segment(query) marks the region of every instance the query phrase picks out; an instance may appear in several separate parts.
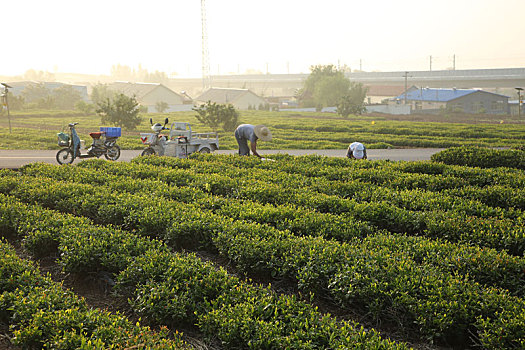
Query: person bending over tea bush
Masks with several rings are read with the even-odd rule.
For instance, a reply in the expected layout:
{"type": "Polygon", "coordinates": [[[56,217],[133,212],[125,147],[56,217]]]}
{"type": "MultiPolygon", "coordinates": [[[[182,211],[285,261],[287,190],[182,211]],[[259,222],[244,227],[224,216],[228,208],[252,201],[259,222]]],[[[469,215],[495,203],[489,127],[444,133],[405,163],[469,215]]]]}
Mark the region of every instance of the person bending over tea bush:
{"type": "Polygon", "coordinates": [[[354,142],[349,145],[346,156],[349,158],[354,159],[367,159],[366,147],[361,143],[359,142],[354,142]]]}

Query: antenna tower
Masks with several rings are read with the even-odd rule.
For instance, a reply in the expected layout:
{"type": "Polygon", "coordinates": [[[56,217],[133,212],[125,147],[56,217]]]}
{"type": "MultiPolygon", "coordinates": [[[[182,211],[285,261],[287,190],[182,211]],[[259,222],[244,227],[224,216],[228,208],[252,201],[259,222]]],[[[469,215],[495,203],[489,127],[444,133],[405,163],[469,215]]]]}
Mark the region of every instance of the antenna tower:
{"type": "Polygon", "coordinates": [[[211,87],[211,81],[209,60],[208,41],[207,28],[206,11],[205,0],[201,0],[201,10],[202,32],[202,81],[204,90],[211,87]]]}

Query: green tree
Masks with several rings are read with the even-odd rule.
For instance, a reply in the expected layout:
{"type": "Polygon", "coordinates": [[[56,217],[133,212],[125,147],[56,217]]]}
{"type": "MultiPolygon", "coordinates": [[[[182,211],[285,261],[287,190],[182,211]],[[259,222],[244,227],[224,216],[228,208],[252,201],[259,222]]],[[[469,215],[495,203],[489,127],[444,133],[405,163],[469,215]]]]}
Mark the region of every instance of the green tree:
{"type": "Polygon", "coordinates": [[[115,93],[112,89],[111,91],[106,84],[98,84],[94,86],[93,86],[91,94],[91,100],[95,106],[109,98],[111,101],[114,97],[115,93]]]}
{"type": "MultiPolygon", "coordinates": [[[[14,96],[12,92],[8,92],[7,98],[8,98],[9,109],[12,110],[21,110],[23,109],[25,104],[25,100],[23,96],[14,96]]],[[[1,104],[0,106],[0,112],[2,111],[1,104]]]]}
{"type": "Polygon", "coordinates": [[[158,101],[156,104],[155,109],[156,107],[157,112],[162,113],[163,113],[167,110],[169,106],[167,102],[162,101],[158,101]]]}
{"type": "Polygon", "coordinates": [[[98,103],[96,112],[101,116],[102,123],[109,123],[126,129],[133,130],[140,124],[141,120],[139,113],[139,105],[135,97],[129,97],[121,93],[115,94],[114,99],[107,98],[101,102],[98,103]]]}
{"type": "Polygon", "coordinates": [[[239,123],[239,114],[232,104],[219,104],[209,101],[206,104],[202,105],[197,108],[193,108],[198,114],[195,116],[200,122],[209,127],[216,132],[221,126],[224,131],[233,131],[239,123]]]}
{"type": "Polygon", "coordinates": [[[364,105],[364,100],[368,91],[368,89],[361,83],[350,82],[349,88],[336,104],[337,108],[337,113],[342,116],[346,118],[351,114],[362,114],[366,109],[364,105]]]}
{"type": "Polygon", "coordinates": [[[54,109],[55,107],[55,97],[50,95],[39,99],[33,103],[33,106],[40,109],[54,109]]]}
{"type": "Polygon", "coordinates": [[[332,65],[319,65],[311,67],[311,73],[305,81],[302,89],[298,91],[296,96],[302,107],[315,107],[318,111],[324,107],[333,106],[337,107],[338,113],[346,117],[351,114],[361,114],[364,110],[364,101],[367,91],[365,87],[359,83],[353,83],[345,75],[345,71],[349,71],[345,66],[340,70],[332,65]]]}
{"type": "Polygon", "coordinates": [[[95,108],[95,107],[93,104],[85,102],[86,101],[80,100],[75,105],[75,109],[80,111],[86,114],[89,114],[93,112],[95,108]]]}
{"type": "Polygon", "coordinates": [[[77,102],[81,101],[82,99],[81,95],[79,91],[74,89],[71,85],[64,85],[60,87],[53,90],[54,103],[54,107],[59,109],[72,110],[77,102]]]}
{"type": "Polygon", "coordinates": [[[158,71],[156,71],[152,73],[147,73],[144,79],[145,82],[158,83],[164,83],[164,84],[168,82],[168,77],[166,73],[158,71]]]}
{"type": "Polygon", "coordinates": [[[30,69],[25,72],[24,77],[25,80],[34,81],[55,81],[55,75],[52,73],[45,71],[37,71],[33,69],[30,69]]]}
{"type": "Polygon", "coordinates": [[[134,76],[134,73],[131,67],[124,65],[116,64],[118,65],[113,65],[111,68],[110,73],[113,78],[117,80],[133,80],[134,76]]]}
{"type": "Polygon", "coordinates": [[[323,77],[319,79],[314,89],[314,93],[313,97],[316,106],[326,107],[331,106],[336,106],[339,101],[348,93],[350,86],[350,80],[342,74],[335,75],[323,77]]]}
{"type": "Polygon", "coordinates": [[[25,86],[21,93],[22,96],[27,103],[37,102],[38,101],[47,99],[51,94],[50,90],[46,87],[44,83],[33,83],[25,86]]]}
{"type": "Polygon", "coordinates": [[[305,80],[303,88],[299,90],[296,96],[302,107],[315,107],[319,109],[332,103],[334,99],[331,95],[335,94],[340,97],[346,92],[347,86],[344,80],[348,80],[345,76],[343,71],[339,71],[334,65],[317,65],[311,67],[311,72],[307,79],[305,80]]]}

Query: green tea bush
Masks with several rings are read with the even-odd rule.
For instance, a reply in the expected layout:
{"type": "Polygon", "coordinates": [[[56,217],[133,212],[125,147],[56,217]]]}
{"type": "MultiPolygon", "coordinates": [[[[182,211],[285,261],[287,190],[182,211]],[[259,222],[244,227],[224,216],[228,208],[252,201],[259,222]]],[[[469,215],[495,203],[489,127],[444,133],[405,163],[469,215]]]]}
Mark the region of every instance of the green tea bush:
{"type": "MultiPolygon", "coordinates": [[[[130,305],[148,321],[157,324],[161,323],[171,325],[196,321],[199,315],[207,315],[214,312],[212,302],[238,288],[243,288],[243,282],[209,263],[204,263],[193,255],[172,254],[163,245],[152,245],[144,244],[149,240],[136,237],[135,242],[150,249],[137,256],[132,247],[126,248],[124,232],[118,233],[113,241],[109,230],[104,230],[100,227],[93,226],[97,234],[83,238],[80,232],[88,227],[79,226],[77,230],[71,227],[58,234],[59,248],[63,250],[62,260],[71,260],[72,257],[81,262],[77,267],[73,264],[63,263],[66,268],[73,266],[73,271],[92,272],[102,268],[112,270],[112,267],[124,266],[115,263],[114,256],[121,256],[117,261],[124,261],[127,267],[121,271],[116,281],[117,290],[130,298],[130,305]],[[68,243],[77,248],[68,250],[68,243]]],[[[79,342],[84,342],[87,327],[78,327],[84,323],[104,322],[105,318],[96,313],[77,308],[71,308],[63,313],[61,309],[54,311],[45,309],[44,304],[36,304],[30,309],[38,313],[30,327],[21,329],[18,337],[26,343],[31,342],[36,343],[45,341],[42,337],[43,330],[32,325],[47,323],[55,325],[53,329],[45,328],[46,337],[52,338],[53,344],[76,347],[79,342]]],[[[335,338],[345,340],[347,344],[359,343],[366,347],[407,348],[403,345],[381,340],[376,332],[366,332],[352,324],[335,322],[332,318],[315,313],[312,317],[317,320],[323,318],[318,330],[325,332],[329,327],[331,334],[321,335],[330,348],[335,346],[335,338]]],[[[297,327],[314,323],[305,319],[302,312],[292,317],[299,323],[289,325],[276,340],[255,325],[251,331],[258,337],[265,337],[269,343],[278,343],[283,336],[292,339],[294,343],[302,344],[316,341],[310,333],[302,335],[300,339],[296,336],[300,331],[297,327]]],[[[220,317],[212,319],[214,323],[224,329],[231,328],[231,321],[220,317]]],[[[298,302],[291,303],[287,302],[286,306],[291,310],[296,309],[300,303],[303,309],[311,309],[309,305],[298,302]]],[[[86,341],[101,347],[103,343],[97,333],[97,337],[86,341]]],[[[23,215],[29,212],[26,205],[18,203],[19,214],[23,215]]],[[[119,326],[122,337],[131,337],[128,333],[119,326]]],[[[251,344],[251,340],[245,337],[241,340],[245,346],[251,344]]],[[[13,302],[21,299],[20,295],[12,295],[13,302]]],[[[209,337],[218,337],[216,333],[207,333],[209,337]]],[[[269,319],[270,323],[277,323],[281,321],[269,319]]],[[[221,341],[226,341],[225,336],[219,335],[221,341]]],[[[144,332],[134,339],[142,339],[144,332]]],[[[38,300],[33,295],[29,300],[38,300]]],[[[99,327],[92,332],[101,332],[99,327]]],[[[129,238],[133,238],[134,234],[129,234],[129,238]]],[[[12,204],[17,202],[11,199],[12,204]]]]}
{"type": "MultiPolygon", "coordinates": [[[[356,310],[380,322],[393,323],[432,341],[461,345],[495,340],[489,331],[491,323],[496,327],[515,316],[519,326],[523,291],[523,228],[518,199],[479,187],[499,185],[511,189],[523,180],[514,169],[469,169],[437,163],[412,165],[366,162],[356,165],[340,160],[309,158],[264,164],[254,159],[198,157],[185,160],[152,157],[125,164],[83,161],[77,176],[55,174],[47,168],[40,177],[37,167],[27,168],[26,176],[5,175],[4,191],[29,202],[37,201],[68,213],[75,204],[75,214],[88,216],[98,223],[114,224],[144,236],[157,237],[171,246],[216,250],[235,264],[239,271],[259,277],[288,279],[304,292],[313,292],[325,299],[338,303],[346,310],[356,310]],[[360,190],[363,181],[350,183],[351,176],[367,177],[367,171],[372,175],[366,180],[375,184],[360,190]],[[510,210],[484,204],[494,195],[510,210]],[[387,185],[394,175],[410,177],[410,181],[395,180],[395,186],[387,185]],[[70,189],[79,197],[69,201],[61,195],[70,189]],[[454,180],[450,186],[435,177],[444,176],[454,180]],[[462,189],[476,198],[460,200],[462,189]],[[96,171],[101,174],[91,182],[86,174],[96,176],[96,171]],[[107,183],[99,182],[103,176],[109,177],[107,183]],[[380,231],[375,228],[388,229],[390,233],[380,231]],[[72,183],[78,178],[82,186],[72,183]],[[425,185],[435,191],[422,190],[425,185]]],[[[158,276],[160,282],[150,283],[148,278],[130,284],[129,290],[138,310],[144,310],[148,318],[177,323],[188,315],[186,305],[201,305],[181,291],[181,299],[169,301],[170,288],[185,290],[176,282],[158,276]]],[[[508,341],[500,345],[519,344],[523,337],[509,326],[508,341]]],[[[276,330],[274,323],[260,325],[270,333],[276,330]]]]}
{"type": "Polygon", "coordinates": [[[432,155],[431,160],[435,162],[441,162],[447,164],[459,165],[484,168],[505,167],[516,168],[521,170],[525,169],[525,151],[514,149],[501,150],[476,147],[453,147],[432,155]]]}
{"type": "Polygon", "coordinates": [[[91,308],[83,300],[50,279],[41,275],[35,265],[19,258],[13,248],[0,240],[0,321],[9,326],[9,331],[13,334],[12,343],[23,348],[54,348],[58,349],[89,348],[119,349],[140,346],[157,349],[183,349],[188,348],[178,335],[169,336],[167,330],[153,331],[149,328],[131,322],[123,316],[91,308]]]}

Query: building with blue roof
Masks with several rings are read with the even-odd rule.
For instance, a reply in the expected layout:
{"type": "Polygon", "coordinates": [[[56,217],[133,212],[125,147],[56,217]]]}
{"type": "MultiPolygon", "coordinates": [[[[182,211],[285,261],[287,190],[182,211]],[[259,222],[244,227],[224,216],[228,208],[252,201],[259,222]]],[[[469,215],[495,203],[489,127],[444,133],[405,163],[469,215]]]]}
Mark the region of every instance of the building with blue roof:
{"type": "Polygon", "coordinates": [[[435,88],[420,88],[413,86],[402,94],[392,99],[391,103],[404,104],[411,104],[412,113],[437,113],[443,110],[448,110],[457,112],[470,113],[497,114],[509,114],[508,96],[493,93],[477,89],[435,88]]]}

